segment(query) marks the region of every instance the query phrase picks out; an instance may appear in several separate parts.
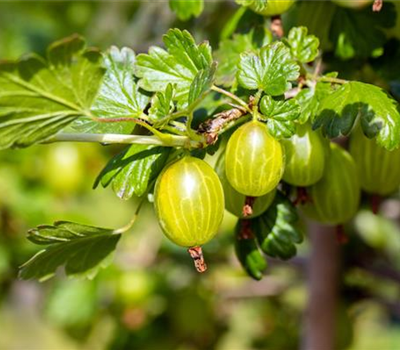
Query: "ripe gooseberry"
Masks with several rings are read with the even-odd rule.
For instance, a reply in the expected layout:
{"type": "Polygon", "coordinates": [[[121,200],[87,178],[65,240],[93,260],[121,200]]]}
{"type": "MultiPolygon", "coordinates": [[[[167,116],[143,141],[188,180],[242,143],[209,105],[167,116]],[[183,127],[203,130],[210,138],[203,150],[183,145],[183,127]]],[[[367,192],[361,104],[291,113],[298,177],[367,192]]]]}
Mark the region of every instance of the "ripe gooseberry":
{"type": "Polygon", "coordinates": [[[299,125],[298,124],[296,134],[289,139],[281,140],[285,151],[285,170],[283,176],[283,180],[291,185],[301,187],[307,187],[317,182],[322,178],[324,170],[326,149],[328,148],[327,142],[318,131],[312,131],[311,125],[307,124],[299,125]]]}
{"type": "Polygon", "coordinates": [[[284,163],[283,150],[281,144],[273,137],[269,133],[266,125],[258,121],[250,121],[237,129],[230,138],[227,144],[225,156],[225,169],[227,179],[234,189],[240,193],[250,197],[260,197],[270,192],[275,189],[282,177],[284,169],[284,163]]]}
{"type": "Polygon", "coordinates": [[[360,195],[360,189],[355,162],[348,152],[336,144],[331,143],[329,157],[327,158],[323,177],[319,182],[309,187],[309,194],[311,198],[311,203],[307,203],[303,208],[305,213],[313,219],[323,223],[339,225],[344,223],[351,219],[356,213],[359,207],[360,195]]]}
{"type": "Polygon", "coordinates": [[[203,272],[206,268],[203,260],[200,246],[211,240],[217,232],[224,215],[224,195],[221,183],[213,168],[204,161],[190,156],[185,156],[163,170],[158,178],[155,186],[154,201],[159,223],[166,236],[177,245],[190,248],[189,252],[194,260],[199,272],[203,272]]]}
{"type": "Polygon", "coordinates": [[[356,164],[359,179],[362,189],[368,193],[382,195],[387,195],[399,188],[400,184],[400,149],[389,151],[377,144],[375,140],[368,139],[363,133],[360,127],[352,133],[349,150],[354,159],[356,164]]]}
{"type": "Polygon", "coordinates": [[[276,191],[275,189],[263,196],[256,198],[252,206],[252,213],[245,216],[244,210],[243,210],[246,204],[246,196],[242,194],[237,191],[232,187],[227,179],[225,169],[225,153],[221,153],[219,157],[215,166],[216,173],[217,173],[221,181],[223,187],[225,199],[225,208],[231,213],[239,218],[243,218],[250,219],[258,216],[265,212],[271,204],[275,196],[276,191]]]}

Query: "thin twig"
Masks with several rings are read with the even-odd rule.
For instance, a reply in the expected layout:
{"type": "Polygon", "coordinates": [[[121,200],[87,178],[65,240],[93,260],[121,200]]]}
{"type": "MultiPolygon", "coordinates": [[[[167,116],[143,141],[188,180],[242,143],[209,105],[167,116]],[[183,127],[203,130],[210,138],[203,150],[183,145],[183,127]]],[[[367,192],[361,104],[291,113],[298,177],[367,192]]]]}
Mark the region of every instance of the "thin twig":
{"type": "Polygon", "coordinates": [[[158,145],[168,147],[203,148],[203,143],[198,141],[194,141],[185,136],[181,136],[165,134],[167,138],[163,140],[155,136],[132,135],[116,134],[87,134],[61,133],[55,135],[44,141],[41,143],[48,144],[46,143],[65,142],[91,142],[105,144],[133,144],[154,145],[158,145]]]}

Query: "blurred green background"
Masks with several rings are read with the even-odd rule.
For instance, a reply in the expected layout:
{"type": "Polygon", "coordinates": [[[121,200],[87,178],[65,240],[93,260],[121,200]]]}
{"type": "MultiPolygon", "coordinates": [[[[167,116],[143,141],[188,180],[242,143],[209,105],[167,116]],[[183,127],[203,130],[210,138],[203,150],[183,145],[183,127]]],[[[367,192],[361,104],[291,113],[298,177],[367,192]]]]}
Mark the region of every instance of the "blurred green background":
{"type": "MultiPolygon", "coordinates": [[[[91,190],[95,178],[107,161],[119,148],[88,144],[55,144],[34,146],[28,149],[0,152],[0,349],[91,349],[169,349],[180,350],[203,349],[231,350],[264,349],[285,350],[298,348],[303,327],[302,319],[307,297],[305,267],[309,251],[307,240],[300,248],[298,257],[288,262],[271,261],[268,275],[260,282],[252,281],[241,269],[234,255],[231,236],[236,219],[227,213],[218,238],[204,248],[210,270],[204,275],[197,275],[185,250],[172,245],[162,235],[150,205],[146,206],[132,231],[124,236],[119,245],[112,265],[92,280],[68,280],[61,274],[44,284],[17,280],[18,267],[38,250],[24,238],[28,228],[60,219],[69,220],[105,227],[119,227],[128,222],[135,211],[136,201],[120,201],[110,189],[91,190]]],[[[162,36],[170,27],[188,28],[198,40],[207,38],[216,49],[220,33],[237,8],[233,1],[207,1],[203,14],[186,22],[179,21],[166,2],[150,1],[53,1],[0,1],[0,59],[13,59],[32,51],[42,54],[51,42],[74,33],[83,34],[91,45],[106,49],[111,45],[132,47],[136,52],[146,51],[150,44],[160,44],[162,36]]],[[[342,269],[340,279],[340,306],[337,310],[337,349],[370,350],[400,350],[400,215],[399,194],[382,203],[380,215],[372,215],[367,202],[351,226],[345,228],[351,240],[342,248],[342,269]]],[[[399,65],[389,65],[400,57],[399,42],[400,32],[398,28],[386,32],[385,50],[374,57],[356,58],[344,62],[327,38],[321,41],[326,50],[327,68],[338,69],[342,75],[384,86],[396,94],[400,85],[399,65]]],[[[298,4],[288,15],[284,23],[313,25],[321,31],[321,27],[300,15],[306,6],[316,6],[316,2],[312,4],[298,4]]],[[[248,20],[255,21],[250,13],[248,20]]]]}

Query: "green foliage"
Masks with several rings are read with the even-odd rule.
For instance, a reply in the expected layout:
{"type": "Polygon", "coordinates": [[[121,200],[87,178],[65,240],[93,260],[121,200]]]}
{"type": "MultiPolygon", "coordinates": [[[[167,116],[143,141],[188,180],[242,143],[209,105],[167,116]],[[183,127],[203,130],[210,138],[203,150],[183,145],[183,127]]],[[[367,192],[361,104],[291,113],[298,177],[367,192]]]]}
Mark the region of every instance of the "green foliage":
{"type": "Polygon", "coordinates": [[[0,149],[12,147],[25,147],[44,140],[53,135],[79,117],[88,114],[92,103],[98,91],[104,72],[101,66],[101,54],[96,51],[86,49],[85,41],[80,36],[74,36],[57,42],[48,47],[46,59],[35,55],[30,55],[17,62],[4,62],[0,64],[0,149]]]}
{"type": "Polygon", "coordinates": [[[292,203],[281,192],[277,192],[274,201],[268,210],[261,216],[252,220],[252,227],[261,248],[266,254],[272,257],[277,257],[283,259],[288,259],[294,256],[297,250],[295,246],[303,241],[303,233],[300,226],[299,217],[296,209],[292,203]]]}
{"type": "Polygon", "coordinates": [[[295,99],[286,100],[282,97],[273,97],[266,95],[261,99],[260,108],[261,112],[266,118],[269,132],[277,139],[286,138],[290,138],[295,133],[296,129],[295,121],[300,117],[300,106],[295,99]]]}
{"type": "Polygon", "coordinates": [[[65,221],[54,223],[54,226],[44,225],[38,227],[28,232],[28,239],[32,242],[39,245],[48,245],[48,247],[40,251],[21,267],[20,273],[20,277],[24,279],[36,279],[44,281],[54,276],[58,267],[65,264],[65,273],[69,276],[94,276],[101,267],[107,266],[110,261],[109,257],[114,250],[120,238],[120,234],[115,234],[113,230],[89,226],[65,221]]]}
{"type": "Polygon", "coordinates": [[[267,263],[265,259],[262,255],[259,249],[255,238],[248,224],[250,222],[247,220],[239,220],[235,228],[235,251],[238,258],[241,264],[248,274],[253,278],[257,280],[261,280],[265,271],[267,267],[267,263]]]}
{"type": "Polygon", "coordinates": [[[148,54],[142,54],[138,55],[135,73],[140,79],[139,86],[147,91],[156,92],[164,91],[170,82],[176,86],[176,91],[175,98],[178,102],[180,106],[187,106],[190,91],[192,83],[199,71],[211,69],[212,65],[212,55],[210,45],[206,42],[196,45],[193,38],[189,32],[176,29],[171,29],[164,37],[164,41],[167,51],[158,47],[151,47],[148,54]]]}
{"type": "Polygon", "coordinates": [[[175,107],[174,102],[173,104],[175,90],[173,84],[168,84],[164,92],[157,92],[153,97],[151,106],[149,110],[149,117],[151,121],[155,124],[162,122],[165,118],[165,117],[170,115],[174,111],[175,107]]]}
{"type": "Polygon", "coordinates": [[[300,62],[304,63],[311,62],[318,56],[319,39],[313,35],[308,35],[308,29],[305,27],[296,27],[291,29],[288,35],[287,43],[291,50],[292,55],[300,62]]]}
{"type": "Polygon", "coordinates": [[[270,43],[272,39],[272,34],[263,30],[261,34],[257,31],[253,29],[250,32],[243,34],[238,33],[233,35],[233,37],[222,40],[219,45],[219,49],[215,53],[215,57],[218,62],[218,67],[216,77],[216,82],[224,86],[230,86],[235,85],[237,72],[240,61],[240,55],[245,52],[256,52],[260,46],[264,46],[270,43]]]}
{"type": "Polygon", "coordinates": [[[264,10],[268,8],[268,0],[236,0],[236,4],[237,3],[240,5],[253,8],[255,12],[260,13],[264,11],[264,10]]]}
{"type": "Polygon", "coordinates": [[[180,20],[185,21],[189,19],[193,16],[194,17],[198,17],[202,12],[204,8],[204,0],[189,0],[191,1],[183,0],[170,0],[169,3],[171,10],[175,12],[177,16],[180,20]]]}
{"type": "MultiPolygon", "coordinates": [[[[124,117],[139,118],[142,114],[149,100],[148,96],[139,90],[134,78],[133,72],[135,61],[135,54],[131,49],[125,48],[119,49],[113,45],[104,55],[104,65],[106,68],[106,73],[99,91],[91,107],[91,111],[94,116],[98,118],[113,118],[124,117]]],[[[80,127],[80,131],[93,132],[109,132],[128,134],[133,130],[134,124],[130,122],[105,125],[89,119],[79,118],[76,122],[80,127]],[[84,131],[81,126],[85,127],[84,131]]]]}
{"type": "Polygon", "coordinates": [[[331,35],[331,40],[336,43],[336,54],[343,59],[349,59],[355,57],[368,57],[372,55],[375,50],[382,47],[386,39],[383,29],[393,27],[396,22],[396,14],[394,4],[387,2],[380,12],[372,12],[369,7],[358,11],[347,9],[338,8],[332,22],[331,35]]]}
{"type": "Polygon", "coordinates": [[[316,84],[311,86],[312,87],[302,89],[296,96],[295,98],[300,106],[301,111],[300,116],[298,120],[299,123],[304,124],[309,120],[313,120],[317,114],[321,103],[324,99],[326,97],[334,90],[330,83],[318,82],[316,84]]]}
{"type": "Polygon", "coordinates": [[[114,191],[119,198],[127,200],[134,195],[139,196],[146,194],[166,163],[171,148],[161,147],[157,147],[149,145],[133,145],[128,148],[113,158],[106,166],[99,175],[95,182],[94,189],[101,183],[104,188],[111,184],[114,191]]]}
{"type": "Polygon", "coordinates": [[[291,88],[291,82],[297,79],[299,75],[299,67],[293,59],[289,50],[282,42],[275,42],[261,48],[259,53],[242,53],[240,60],[238,74],[238,81],[243,87],[252,90],[259,89],[270,95],[275,96],[281,95],[287,90],[291,88]]]}
{"type": "MultiPolygon", "coordinates": [[[[261,21],[257,27],[241,23],[246,11],[241,8],[228,28],[237,28],[237,33],[228,37],[225,30],[214,60],[209,42],[197,43],[187,30],[171,29],[163,36],[164,47],[152,46],[147,53],[137,55],[130,49],[112,47],[102,55],[98,51],[86,49],[84,39],[74,36],[51,45],[45,59],[32,55],[19,61],[0,64],[0,148],[23,147],[46,141],[71,140],[119,143],[135,143],[111,159],[96,179],[94,187],[110,185],[120,199],[143,197],[152,190],[156,179],[166,165],[176,157],[171,148],[186,148],[193,156],[201,158],[216,151],[223,133],[251,118],[267,124],[269,138],[281,149],[279,140],[295,135],[297,125],[311,121],[314,129],[321,128],[324,135],[330,138],[350,134],[358,122],[369,139],[375,137],[378,143],[390,151],[400,146],[400,116],[397,102],[381,88],[370,84],[337,78],[337,73],[322,74],[324,51],[328,46],[325,41],[319,53],[319,40],[308,27],[292,27],[286,38],[276,39],[261,21]],[[63,130],[79,132],[74,134],[54,135],[63,130]],[[135,124],[142,126],[140,133],[135,135],[135,124]]],[[[95,267],[114,249],[119,237],[109,230],[98,229],[94,235],[86,235],[85,226],[76,226],[78,235],[61,242],[59,236],[70,230],[72,223],[58,223],[54,226],[41,226],[29,233],[29,238],[37,243],[43,235],[53,232],[53,241],[45,241],[51,246],[38,254],[24,266],[21,273],[24,278],[48,278],[58,266],[65,265],[67,274],[80,274],[95,267]],[[79,267],[74,261],[72,248],[79,245],[78,254],[94,255],[92,247],[107,241],[111,249],[100,249],[102,259],[84,261],[79,267]],[[49,261],[41,270],[38,265],[49,261]]],[[[352,11],[329,6],[336,23],[329,30],[337,55],[344,58],[372,56],[386,41],[383,29],[394,25],[393,5],[385,6],[385,10],[373,16],[365,10],[352,11]],[[365,31],[365,38],[360,38],[360,30],[365,31]]],[[[270,208],[259,218],[251,220],[251,225],[264,252],[274,257],[289,258],[296,253],[296,244],[303,240],[296,212],[290,201],[280,194],[270,208]]],[[[237,253],[243,265],[254,278],[261,278],[264,264],[255,240],[239,238],[236,242],[237,253]]],[[[199,15],[203,7],[203,1],[187,2],[171,0],[170,6],[182,20],[199,15]]],[[[267,1],[241,0],[241,4],[266,15],[267,1]]],[[[276,177],[270,190],[275,190],[284,168],[276,162],[276,177]]],[[[247,152],[242,152],[243,159],[248,160],[247,152]]],[[[247,149],[248,140],[239,149],[247,149]]]]}
{"type": "Polygon", "coordinates": [[[314,122],[314,128],[322,127],[323,133],[331,138],[343,135],[348,135],[354,127],[356,122],[359,120],[365,134],[369,137],[377,137],[377,143],[389,150],[392,150],[400,146],[400,116],[397,102],[380,88],[372,85],[359,82],[350,82],[344,84],[333,93],[323,100],[319,108],[319,112],[314,122]]]}

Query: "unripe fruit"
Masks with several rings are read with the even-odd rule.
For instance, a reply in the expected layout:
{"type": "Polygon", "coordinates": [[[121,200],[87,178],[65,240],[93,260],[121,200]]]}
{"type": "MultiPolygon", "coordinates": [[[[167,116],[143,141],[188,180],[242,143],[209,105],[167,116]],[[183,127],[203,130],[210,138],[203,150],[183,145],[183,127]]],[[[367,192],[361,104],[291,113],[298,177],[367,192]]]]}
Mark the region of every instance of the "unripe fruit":
{"type": "Polygon", "coordinates": [[[156,211],[160,225],[166,236],[172,241],[178,245],[186,247],[194,247],[199,246],[207,242],[213,238],[217,232],[224,215],[224,196],[222,186],[218,177],[212,167],[202,160],[188,156],[177,161],[163,170],[156,182],[154,200],[156,211]]]}
{"type": "Polygon", "coordinates": [[[350,141],[350,152],[354,159],[357,167],[358,176],[362,189],[369,193],[381,195],[386,195],[400,188],[400,149],[389,151],[378,145],[374,139],[368,139],[359,127],[352,135],[350,141]]]}
{"type": "Polygon", "coordinates": [[[324,174],[321,180],[309,188],[309,193],[312,203],[304,205],[304,210],[307,215],[316,220],[323,223],[336,225],[345,223],[355,215],[359,207],[360,195],[360,189],[355,162],[349,153],[339,146],[331,142],[329,156],[326,161],[324,174]]]}
{"type": "Polygon", "coordinates": [[[319,181],[322,177],[324,171],[327,142],[318,131],[312,131],[310,124],[297,125],[297,133],[290,138],[282,141],[285,153],[285,158],[286,162],[285,169],[283,176],[284,181],[294,186],[303,187],[309,186],[319,181]]]}
{"type": "Polygon", "coordinates": [[[70,144],[57,144],[48,149],[48,151],[45,157],[45,168],[44,178],[46,182],[53,191],[62,194],[67,194],[78,189],[84,177],[85,170],[83,164],[83,160],[78,148],[74,145],[70,144]]]}
{"type": "Polygon", "coordinates": [[[294,4],[295,0],[268,0],[267,4],[266,5],[258,3],[257,1],[253,3],[250,7],[253,11],[259,14],[266,16],[273,16],[280,15],[284,13],[294,4]]]}
{"type": "Polygon", "coordinates": [[[243,208],[246,203],[246,196],[236,191],[230,184],[226,177],[225,166],[225,153],[222,153],[219,157],[216,164],[215,169],[221,181],[223,187],[225,199],[225,208],[231,213],[239,218],[243,218],[250,219],[258,216],[265,212],[272,202],[275,196],[276,190],[273,190],[265,195],[257,198],[256,199],[252,207],[253,214],[244,217],[243,212],[243,208]]]}
{"type": "Polygon", "coordinates": [[[371,3],[372,3],[372,0],[332,0],[334,3],[342,7],[350,8],[354,9],[358,9],[362,8],[371,3]]]}
{"type": "Polygon", "coordinates": [[[284,168],[284,163],[283,150],[281,144],[269,134],[266,124],[256,121],[252,121],[243,125],[235,131],[228,141],[225,156],[225,169],[227,178],[229,182],[235,190],[247,196],[256,197],[262,196],[273,190],[278,184],[281,179],[284,168]]]}

